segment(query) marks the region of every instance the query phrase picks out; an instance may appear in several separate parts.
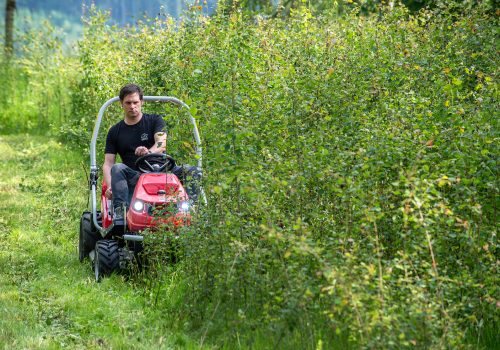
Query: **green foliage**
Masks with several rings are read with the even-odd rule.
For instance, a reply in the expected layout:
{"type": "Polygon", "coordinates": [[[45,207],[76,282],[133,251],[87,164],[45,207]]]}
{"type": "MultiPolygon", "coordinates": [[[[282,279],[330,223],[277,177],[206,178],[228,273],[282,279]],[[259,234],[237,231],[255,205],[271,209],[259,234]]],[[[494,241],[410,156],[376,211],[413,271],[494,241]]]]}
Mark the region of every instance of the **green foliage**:
{"type": "Polygon", "coordinates": [[[397,1],[379,0],[317,0],[313,1],[303,0],[220,0],[218,3],[218,10],[228,11],[239,10],[254,12],[271,14],[274,16],[289,16],[292,11],[305,7],[312,11],[315,15],[336,15],[348,13],[354,10],[363,14],[378,13],[385,7],[393,7],[398,4],[403,5],[412,12],[416,12],[424,8],[439,8],[447,10],[452,9],[460,13],[465,13],[475,7],[481,7],[489,12],[493,14],[498,6],[498,0],[401,0],[397,1]]]}
{"type": "Polygon", "coordinates": [[[374,17],[358,17],[355,12],[339,17],[315,18],[306,7],[300,7],[286,20],[253,18],[237,11],[219,11],[212,19],[192,13],[185,22],[155,21],[138,28],[121,29],[104,25],[106,16],[99,14],[89,19],[81,49],[84,78],[75,97],[76,112],[87,130],[93,122],[89,114],[127,82],[139,83],[148,94],[174,95],[186,101],[194,109],[202,134],[208,207],[199,211],[196,224],[178,240],[180,260],[172,277],[170,268],[156,273],[149,284],[156,306],[178,316],[178,327],[188,325],[205,340],[230,348],[239,343],[248,347],[357,348],[464,348],[496,344],[498,323],[498,248],[496,222],[498,199],[498,107],[496,20],[480,8],[464,13],[425,10],[413,16],[403,7],[385,8],[374,17]],[[183,300],[168,298],[174,291],[176,283],[183,300]]]}
{"type": "Polygon", "coordinates": [[[4,60],[0,62],[0,82],[4,89],[5,97],[0,100],[0,133],[19,132],[45,133],[52,127],[57,128],[70,119],[71,107],[71,91],[79,73],[78,62],[75,58],[64,54],[61,35],[48,20],[40,26],[34,26],[16,35],[16,44],[19,48],[17,53],[8,63],[4,60]]]}

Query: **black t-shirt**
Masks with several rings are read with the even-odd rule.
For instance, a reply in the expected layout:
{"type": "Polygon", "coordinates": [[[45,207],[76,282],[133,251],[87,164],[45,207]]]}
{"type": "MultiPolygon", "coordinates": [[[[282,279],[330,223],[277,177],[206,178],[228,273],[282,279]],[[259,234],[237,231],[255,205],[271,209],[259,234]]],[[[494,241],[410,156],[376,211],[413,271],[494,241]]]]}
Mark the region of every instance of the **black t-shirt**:
{"type": "Polygon", "coordinates": [[[165,127],[165,123],[161,116],[157,115],[143,114],[142,118],[137,124],[131,125],[127,125],[123,120],[114,125],[109,129],[106,140],[105,153],[108,154],[119,154],[123,163],[133,169],[137,170],[135,162],[138,157],[135,154],[135,149],[140,146],[144,146],[150,149],[154,144],[154,134],[160,132],[166,132],[165,127]]]}

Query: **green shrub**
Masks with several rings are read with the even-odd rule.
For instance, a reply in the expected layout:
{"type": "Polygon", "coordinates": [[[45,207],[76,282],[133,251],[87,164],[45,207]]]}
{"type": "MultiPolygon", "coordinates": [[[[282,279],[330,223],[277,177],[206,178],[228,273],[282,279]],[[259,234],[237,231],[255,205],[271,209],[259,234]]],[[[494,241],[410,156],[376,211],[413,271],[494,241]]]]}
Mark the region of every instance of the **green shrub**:
{"type": "Polygon", "coordinates": [[[498,103],[496,31],[497,19],[478,9],[458,15],[435,10],[412,15],[403,7],[385,9],[374,17],[357,16],[355,12],[341,17],[315,17],[303,6],[286,19],[264,19],[236,11],[226,14],[222,11],[207,19],[194,12],[178,23],[171,19],[152,21],[136,28],[107,27],[102,13],[89,19],[80,49],[84,76],[74,97],[75,118],[70,136],[85,145],[92,114],[126,82],[142,84],[147,95],[172,95],[187,101],[198,120],[204,145],[205,182],[209,206],[199,211],[196,224],[180,236],[175,278],[156,272],[149,283],[156,306],[179,316],[179,327],[188,326],[204,340],[232,349],[237,344],[253,347],[439,349],[490,346],[498,340],[498,284],[496,215],[498,202],[498,103]],[[171,284],[174,279],[183,295],[182,303],[171,284]]]}

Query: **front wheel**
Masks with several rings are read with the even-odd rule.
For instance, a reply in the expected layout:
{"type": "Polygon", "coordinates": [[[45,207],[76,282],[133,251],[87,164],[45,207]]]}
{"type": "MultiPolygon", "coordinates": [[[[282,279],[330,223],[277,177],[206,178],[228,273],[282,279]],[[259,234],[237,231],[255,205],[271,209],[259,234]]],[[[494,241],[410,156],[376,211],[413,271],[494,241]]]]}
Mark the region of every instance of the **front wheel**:
{"type": "Polygon", "coordinates": [[[119,269],[119,251],[118,242],[113,240],[101,240],[96,242],[95,249],[95,255],[93,265],[95,276],[96,281],[99,282],[102,278],[110,275],[119,269]]]}

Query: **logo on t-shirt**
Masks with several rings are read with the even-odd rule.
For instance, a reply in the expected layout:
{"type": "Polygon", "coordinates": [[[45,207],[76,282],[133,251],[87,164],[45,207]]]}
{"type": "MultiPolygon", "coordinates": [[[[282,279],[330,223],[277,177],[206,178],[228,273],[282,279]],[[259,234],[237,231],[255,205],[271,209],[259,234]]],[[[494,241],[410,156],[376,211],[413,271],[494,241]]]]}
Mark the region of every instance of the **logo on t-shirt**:
{"type": "Polygon", "coordinates": [[[147,133],[143,133],[141,136],[141,141],[145,141],[148,140],[148,135],[147,133]]]}

